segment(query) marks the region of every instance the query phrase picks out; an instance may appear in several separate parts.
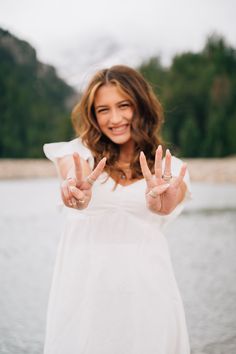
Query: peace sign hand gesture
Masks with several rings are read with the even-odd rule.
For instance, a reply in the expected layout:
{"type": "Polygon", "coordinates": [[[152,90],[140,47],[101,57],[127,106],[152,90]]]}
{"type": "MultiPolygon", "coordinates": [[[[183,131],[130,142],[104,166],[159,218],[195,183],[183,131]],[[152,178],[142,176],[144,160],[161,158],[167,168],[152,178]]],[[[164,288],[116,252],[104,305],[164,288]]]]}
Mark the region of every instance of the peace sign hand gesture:
{"type": "Polygon", "coordinates": [[[155,175],[152,174],[147,164],[146,158],[143,152],[141,152],[140,157],[140,163],[142,172],[147,184],[146,195],[146,200],[148,208],[153,212],[163,215],[169,214],[177,205],[182,199],[185,191],[186,186],[184,184],[183,179],[185,175],[187,167],[185,163],[182,164],[179,175],[176,177],[172,177],[171,172],[171,152],[167,149],[165,158],[165,162],[164,175],[162,175],[162,147],[163,146],[159,145],[156,151],[155,162],[155,175]]]}
{"type": "Polygon", "coordinates": [[[73,153],[74,169],[74,177],[69,177],[65,180],[63,182],[61,186],[61,194],[64,204],[69,207],[77,209],[85,209],[88,205],[91,199],[92,193],[92,186],[102,172],[105,166],[106,162],[106,158],[102,158],[94,170],[85,178],[83,176],[83,172],[80,157],[78,153],[73,153]]]}

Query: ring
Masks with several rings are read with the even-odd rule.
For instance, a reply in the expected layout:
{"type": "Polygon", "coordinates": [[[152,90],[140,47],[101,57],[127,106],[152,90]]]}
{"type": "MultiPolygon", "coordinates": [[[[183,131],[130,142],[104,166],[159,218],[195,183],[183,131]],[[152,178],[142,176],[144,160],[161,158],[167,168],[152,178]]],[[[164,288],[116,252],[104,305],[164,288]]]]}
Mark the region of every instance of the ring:
{"type": "Polygon", "coordinates": [[[164,180],[164,181],[168,182],[172,179],[172,175],[170,174],[171,175],[167,175],[163,174],[162,177],[164,180]]]}
{"type": "Polygon", "coordinates": [[[90,185],[93,185],[95,181],[95,180],[90,177],[89,175],[88,177],[87,175],[86,180],[90,185]]]}
{"type": "Polygon", "coordinates": [[[147,194],[149,195],[153,198],[157,198],[158,195],[156,191],[152,190],[147,194]]]}
{"type": "Polygon", "coordinates": [[[83,199],[78,199],[78,203],[83,204],[85,203],[85,200],[83,199]]]}

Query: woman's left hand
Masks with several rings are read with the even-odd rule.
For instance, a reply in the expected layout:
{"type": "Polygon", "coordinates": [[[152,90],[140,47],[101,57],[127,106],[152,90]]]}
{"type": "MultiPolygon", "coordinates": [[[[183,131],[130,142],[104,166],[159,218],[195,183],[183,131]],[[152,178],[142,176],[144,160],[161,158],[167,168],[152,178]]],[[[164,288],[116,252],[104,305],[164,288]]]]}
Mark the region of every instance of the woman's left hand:
{"type": "Polygon", "coordinates": [[[183,163],[178,176],[173,177],[171,173],[171,153],[167,148],[166,152],[165,161],[164,174],[162,174],[162,147],[163,146],[159,145],[156,151],[155,162],[155,173],[153,176],[147,164],[146,158],[143,152],[140,153],[140,163],[142,172],[145,179],[147,187],[146,192],[146,200],[148,208],[153,212],[163,215],[169,214],[178,204],[183,198],[186,188],[186,186],[183,180],[186,172],[187,167],[186,163],[183,163]]]}

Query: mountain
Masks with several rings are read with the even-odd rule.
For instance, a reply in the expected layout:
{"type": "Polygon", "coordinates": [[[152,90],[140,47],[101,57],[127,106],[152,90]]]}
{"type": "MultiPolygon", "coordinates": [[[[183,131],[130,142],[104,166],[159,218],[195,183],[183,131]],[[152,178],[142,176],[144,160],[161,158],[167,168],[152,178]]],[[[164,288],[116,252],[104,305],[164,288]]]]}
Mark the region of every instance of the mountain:
{"type": "Polygon", "coordinates": [[[43,157],[42,146],[45,142],[66,140],[73,136],[70,119],[70,113],[75,100],[78,95],[76,91],[61,79],[53,66],[47,65],[37,60],[37,55],[35,50],[29,43],[14,36],[6,30],[0,28],[0,157],[31,157],[43,157]]]}

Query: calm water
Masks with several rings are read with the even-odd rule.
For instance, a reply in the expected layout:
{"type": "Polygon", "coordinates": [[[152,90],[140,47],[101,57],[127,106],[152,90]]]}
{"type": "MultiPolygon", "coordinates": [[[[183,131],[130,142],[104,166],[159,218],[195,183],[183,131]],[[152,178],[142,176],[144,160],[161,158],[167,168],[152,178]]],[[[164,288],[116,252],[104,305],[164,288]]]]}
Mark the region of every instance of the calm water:
{"type": "MultiPolygon", "coordinates": [[[[192,354],[236,354],[236,348],[236,185],[230,184],[193,184],[194,200],[188,204],[184,213],[167,229],[167,236],[169,243],[176,276],[184,302],[192,349],[192,354]]],[[[60,212],[57,179],[35,179],[31,180],[0,181],[0,340],[0,354],[42,354],[45,328],[46,310],[53,267],[64,214],[60,212]]]]}

